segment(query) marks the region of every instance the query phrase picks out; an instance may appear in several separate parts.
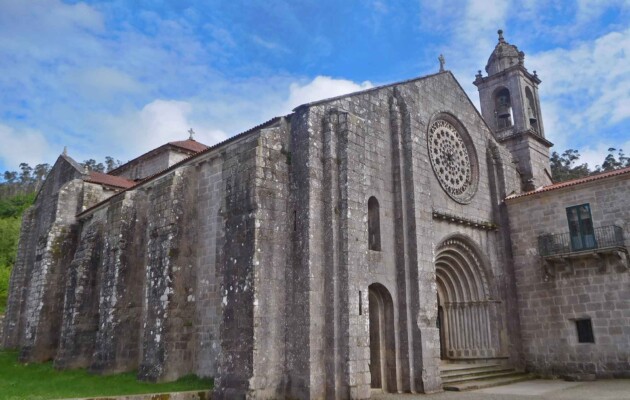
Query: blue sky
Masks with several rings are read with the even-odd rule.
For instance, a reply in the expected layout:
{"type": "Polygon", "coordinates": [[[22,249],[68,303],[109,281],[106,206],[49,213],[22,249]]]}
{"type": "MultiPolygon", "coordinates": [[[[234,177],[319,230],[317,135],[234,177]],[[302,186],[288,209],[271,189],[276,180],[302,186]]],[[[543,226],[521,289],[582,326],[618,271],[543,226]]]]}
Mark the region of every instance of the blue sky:
{"type": "Polygon", "coordinates": [[[446,57],[446,67],[452,71],[476,104],[478,95],[472,83],[476,70],[483,70],[497,39],[496,29],[503,28],[507,40],[526,52],[525,67],[538,72],[545,130],[558,151],[577,147],[591,166],[601,163],[608,147],[621,147],[630,151],[630,0],[586,0],[564,1],[542,0],[504,1],[483,0],[381,1],[276,0],[254,1],[142,1],[77,2],[53,0],[0,0],[0,171],[18,169],[19,162],[52,163],[65,145],[76,160],[112,156],[125,161],[168,141],[184,139],[192,126],[198,134],[196,139],[210,145],[275,116],[285,114],[301,103],[437,72],[440,52],[446,57]]]}

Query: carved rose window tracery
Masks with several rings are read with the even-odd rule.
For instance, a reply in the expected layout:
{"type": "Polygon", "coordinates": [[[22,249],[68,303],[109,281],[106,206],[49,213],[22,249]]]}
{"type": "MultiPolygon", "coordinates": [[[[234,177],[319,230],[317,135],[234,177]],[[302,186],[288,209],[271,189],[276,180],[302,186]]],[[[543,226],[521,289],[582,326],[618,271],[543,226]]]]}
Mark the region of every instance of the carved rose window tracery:
{"type": "Polygon", "coordinates": [[[428,145],[431,163],[440,184],[450,197],[459,202],[466,203],[470,200],[475,191],[473,167],[468,148],[462,137],[454,126],[446,120],[438,119],[430,126],[428,134],[428,145]]]}

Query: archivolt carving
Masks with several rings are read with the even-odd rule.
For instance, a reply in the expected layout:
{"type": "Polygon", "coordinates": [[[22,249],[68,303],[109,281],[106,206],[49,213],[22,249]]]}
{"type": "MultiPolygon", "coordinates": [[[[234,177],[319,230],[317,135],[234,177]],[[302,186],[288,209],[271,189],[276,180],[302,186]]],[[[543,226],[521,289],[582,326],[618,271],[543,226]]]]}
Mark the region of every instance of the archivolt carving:
{"type": "Polygon", "coordinates": [[[456,238],[446,239],[437,249],[436,260],[436,273],[448,292],[454,296],[444,301],[456,302],[471,301],[484,301],[493,299],[488,280],[488,275],[482,262],[474,249],[469,245],[460,239],[456,238]]]}
{"type": "Polygon", "coordinates": [[[492,280],[491,273],[487,270],[481,257],[472,244],[468,243],[462,238],[455,237],[445,240],[436,250],[436,275],[438,286],[438,298],[442,311],[440,319],[442,345],[446,356],[453,359],[466,358],[482,358],[495,357],[500,354],[500,339],[497,332],[498,301],[492,299],[491,290],[492,280]]]}

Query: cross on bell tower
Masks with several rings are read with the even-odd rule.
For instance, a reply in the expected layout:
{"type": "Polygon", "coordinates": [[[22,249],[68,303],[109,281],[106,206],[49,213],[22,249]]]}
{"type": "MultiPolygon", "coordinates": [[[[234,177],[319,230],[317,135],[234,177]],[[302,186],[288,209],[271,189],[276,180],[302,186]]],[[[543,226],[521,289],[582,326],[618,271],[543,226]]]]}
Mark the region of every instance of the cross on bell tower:
{"type": "Polygon", "coordinates": [[[488,75],[485,78],[479,70],[474,82],[479,92],[482,117],[491,128],[497,140],[509,149],[517,160],[523,184],[523,190],[532,190],[538,187],[552,183],[549,164],[549,148],[554,145],[545,138],[538,92],[538,86],[541,82],[536,72],[530,73],[525,67],[524,62],[525,54],[514,45],[507,42],[503,35],[503,30],[498,30],[498,42],[488,60],[485,70],[488,75]]]}

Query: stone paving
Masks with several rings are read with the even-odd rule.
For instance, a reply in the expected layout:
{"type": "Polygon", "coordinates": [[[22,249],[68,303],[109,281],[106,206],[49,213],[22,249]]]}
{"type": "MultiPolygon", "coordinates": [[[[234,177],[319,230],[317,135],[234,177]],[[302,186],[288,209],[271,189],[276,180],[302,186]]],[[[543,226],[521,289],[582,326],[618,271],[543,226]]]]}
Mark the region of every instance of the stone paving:
{"type": "Polygon", "coordinates": [[[426,395],[392,394],[385,394],[372,392],[372,398],[380,400],[507,400],[530,400],[534,399],[557,400],[630,400],[630,379],[619,379],[617,380],[600,380],[592,382],[569,382],[558,380],[535,380],[496,387],[465,392],[444,392],[426,395]]]}

